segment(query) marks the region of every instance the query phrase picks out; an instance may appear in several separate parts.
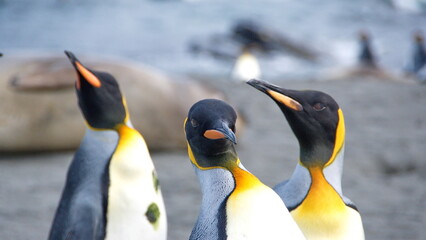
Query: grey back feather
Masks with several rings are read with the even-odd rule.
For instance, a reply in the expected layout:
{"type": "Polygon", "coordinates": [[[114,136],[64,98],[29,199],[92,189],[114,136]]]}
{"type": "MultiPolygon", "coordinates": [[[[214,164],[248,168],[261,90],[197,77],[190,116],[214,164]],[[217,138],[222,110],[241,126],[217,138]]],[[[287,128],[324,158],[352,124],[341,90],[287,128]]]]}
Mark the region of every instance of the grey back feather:
{"type": "Polygon", "coordinates": [[[227,170],[219,168],[207,170],[201,170],[195,167],[194,167],[198,177],[201,186],[202,196],[202,201],[199,215],[189,239],[192,240],[211,240],[226,239],[226,202],[228,197],[235,188],[235,183],[232,174],[227,170]]]}
{"type": "Polygon", "coordinates": [[[110,159],[116,147],[118,140],[118,134],[114,131],[95,131],[88,129],[85,136],[82,141],[79,148],[75,154],[68,171],[67,178],[60,202],[53,221],[50,233],[49,239],[53,240],[64,239],[104,239],[105,235],[106,221],[105,213],[106,211],[109,180],[108,171],[110,159]]]}

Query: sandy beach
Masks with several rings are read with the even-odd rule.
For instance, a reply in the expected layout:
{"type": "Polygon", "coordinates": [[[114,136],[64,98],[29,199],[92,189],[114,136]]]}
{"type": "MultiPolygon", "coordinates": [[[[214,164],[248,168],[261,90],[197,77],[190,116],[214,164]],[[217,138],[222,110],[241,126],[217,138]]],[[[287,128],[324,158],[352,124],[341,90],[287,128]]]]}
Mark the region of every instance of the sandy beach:
{"type": "MultiPolygon", "coordinates": [[[[294,81],[277,81],[273,83],[289,89],[314,89],[326,92],[335,98],[344,112],[346,123],[346,151],[343,178],[343,190],[346,196],[355,202],[363,218],[366,239],[384,240],[399,239],[422,240],[426,235],[426,186],[426,85],[394,82],[370,79],[353,78],[345,81],[302,82],[294,81]]],[[[0,239],[14,240],[47,239],[51,222],[61,194],[68,165],[72,158],[73,152],[4,155],[0,156],[0,239]]],[[[289,177],[297,162],[299,148],[296,139],[279,109],[268,97],[247,85],[218,80],[210,84],[226,90],[229,96],[229,102],[242,112],[247,124],[238,141],[238,152],[244,166],[271,187],[289,177]]],[[[169,240],[187,239],[197,216],[201,197],[197,180],[185,150],[169,152],[154,152],[153,158],[158,172],[167,210],[169,223],[169,240]]]]}

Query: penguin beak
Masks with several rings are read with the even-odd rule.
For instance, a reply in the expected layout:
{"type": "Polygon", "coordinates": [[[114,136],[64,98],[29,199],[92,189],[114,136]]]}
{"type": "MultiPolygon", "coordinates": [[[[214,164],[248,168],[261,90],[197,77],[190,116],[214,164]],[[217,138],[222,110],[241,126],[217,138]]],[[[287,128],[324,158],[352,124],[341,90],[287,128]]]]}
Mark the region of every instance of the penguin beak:
{"type": "Polygon", "coordinates": [[[254,79],[250,79],[247,83],[262,92],[263,92],[269,96],[275,101],[285,105],[286,107],[298,112],[302,111],[303,110],[303,106],[297,101],[293,98],[290,96],[292,95],[291,91],[287,90],[266,82],[260,80],[254,79]]]}
{"type": "Polygon", "coordinates": [[[88,83],[92,86],[97,88],[101,87],[102,84],[98,77],[97,77],[88,69],[81,64],[79,60],[75,57],[73,53],[69,51],[65,51],[65,53],[71,62],[78,73],[78,81],[77,79],[76,85],[77,89],[81,89],[81,78],[83,78],[88,83]]]}
{"type": "Polygon", "coordinates": [[[213,129],[206,130],[203,135],[208,139],[214,140],[223,139],[227,139],[236,144],[236,137],[234,133],[228,126],[225,122],[220,122],[220,125],[212,128],[213,129]]]}

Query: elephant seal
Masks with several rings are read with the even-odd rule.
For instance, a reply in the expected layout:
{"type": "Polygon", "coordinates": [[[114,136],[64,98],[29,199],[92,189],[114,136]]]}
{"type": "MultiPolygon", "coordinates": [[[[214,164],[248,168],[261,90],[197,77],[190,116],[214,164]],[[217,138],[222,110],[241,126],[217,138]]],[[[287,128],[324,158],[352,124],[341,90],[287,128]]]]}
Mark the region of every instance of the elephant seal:
{"type": "MultiPolygon", "coordinates": [[[[77,77],[75,72],[65,56],[40,54],[35,55],[15,56],[9,54],[0,59],[0,131],[0,152],[37,151],[45,151],[75,149],[83,137],[85,127],[83,118],[78,109],[74,86],[77,77]]],[[[223,93],[203,83],[190,79],[166,75],[155,69],[136,62],[118,59],[109,59],[81,56],[89,68],[112,73],[118,81],[126,98],[135,128],[143,133],[150,149],[155,150],[164,150],[182,148],[186,147],[182,126],[188,110],[193,103],[205,98],[226,99],[223,93]]]]}

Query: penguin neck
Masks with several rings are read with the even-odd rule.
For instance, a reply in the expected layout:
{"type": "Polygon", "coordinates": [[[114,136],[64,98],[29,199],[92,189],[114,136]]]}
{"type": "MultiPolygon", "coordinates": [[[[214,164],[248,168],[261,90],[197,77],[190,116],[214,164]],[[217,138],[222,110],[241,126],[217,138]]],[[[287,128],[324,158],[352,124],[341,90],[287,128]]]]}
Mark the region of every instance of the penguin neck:
{"type": "Polygon", "coordinates": [[[130,120],[128,119],[123,123],[117,124],[114,129],[119,134],[120,138],[123,137],[130,136],[130,134],[135,134],[140,136],[141,137],[142,137],[139,132],[135,129],[134,128],[130,120]]]}
{"type": "MultiPolygon", "coordinates": [[[[332,233],[342,220],[346,218],[347,208],[344,196],[342,195],[340,182],[341,174],[341,168],[337,166],[340,161],[336,160],[325,168],[323,168],[316,166],[308,168],[308,175],[311,181],[306,193],[300,203],[291,212],[291,214],[298,224],[305,231],[306,236],[311,236],[310,230],[319,228],[324,232],[332,233]],[[312,223],[321,223],[319,226],[312,223]]],[[[299,171],[303,169],[298,167],[299,171]]]]}
{"type": "Polygon", "coordinates": [[[335,155],[333,159],[329,160],[326,164],[322,165],[313,165],[307,166],[304,163],[304,159],[300,159],[299,166],[295,171],[302,171],[301,168],[308,169],[311,179],[311,184],[314,185],[318,183],[323,184],[327,184],[331,185],[338,194],[342,196],[342,191],[341,182],[343,165],[344,155],[344,144],[339,151],[335,155]]]}
{"type": "MultiPolygon", "coordinates": [[[[232,186],[232,189],[236,192],[243,191],[259,185],[263,185],[259,179],[245,169],[233,148],[229,151],[224,153],[213,156],[205,156],[198,154],[194,153],[190,147],[188,147],[188,151],[191,161],[197,169],[197,174],[199,177],[200,183],[203,183],[204,179],[204,175],[210,175],[209,171],[217,169],[223,169],[227,174],[214,175],[218,185],[222,185],[225,187],[232,186]],[[210,162],[221,163],[221,166],[200,166],[198,163],[200,162],[210,162]]],[[[207,189],[202,193],[204,194],[209,191],[211,186],[204,184],[207,189]]]]}
{"type": "Polygon", "coordinates": [[[132,128],[130,122],[123,124],[118,124],[114,129],[118,134],[118,141],[115,152],[113,156],[111,161],[114,162],[126,165],[126,170],[137,173],[137,171],[141,171],[148,172],[153,170],[153,166],[147,145],[144,139],[140,133],[136,129],[132,128]]]}
{"type": "Polygon", "coordinates": [[[233,178],[231,173],[225,169],[221,168],[215,168],[207,170],[202,170],[194,165],[195,170],[201,187],[202,197],[202,204],[207,208],[203,210],[208,210],[209,206],[218,206],[224,199],[228,197],[235,187],[235,182],[233,178]]]}
{"type": "Polygon", "coordinates": [[[255,188],[260,186],[264,186],[259,179],[243,167],[241,163],[239,165],[230,170],[231,171],[235,181],[235,188],[233,192],[233,194],[237,194],[246,190],[255,188]]]}
{"type": "Polygon", "coordinates": [[[306,168],[309,172],[311,177],[311,184],[316,184],[316,181],[325,181],[334,188],[337,193],[342,196],[341,187],[341,180],[343,164],[344,154],[345,128],[343,112],[339,108],[338,112],[339,120],[336,127],[334,142],[333,146],[316,145],[318,150],[312,151],[314,154],[303,155],[305,149],[301,148],[301,152],[299,164],[306,168]]]}
{"type": "Polygon", "coordinates": [[[233,166],[238,165],[240,161],[235,150],[233,146],[226,149],[222,149],[223,151],[218,154],[212,154],[204,153],[199,151],[195,148],[193,149],[188,143],[187,148],[189,157],[191,161],[198,169],[202,170],[206,170],[218,168],[221,168],[230,170],[233,166]]]}
{"type": "Polygon", "coordinates": [[[122,124],[118,124],[115,128],[119,136],[119,146],[117,147],[122,147],[123,145],[129,147],[133,146],[134,144],[138,144],[139,147],[145,146],[146,149],[146,144],[142,136],[137,130],[133,128],[130,121],[125,122],[127,123],[122,124]]]}
{"type": "Polygon", "coordinates": [[[85,121],[86,125],[86,129],[89,131],[94,132],[99,132],[97,133],[108,131],[114,131],[119,132],[119,129],[125,127],[129,128],[134,129],[134,128],[131,122],[129,117],[126,117],[125,121],[122,123],[117,124],[115,127],[111,128],[98,128],[91,126],[87,120],[85,121]]]}

